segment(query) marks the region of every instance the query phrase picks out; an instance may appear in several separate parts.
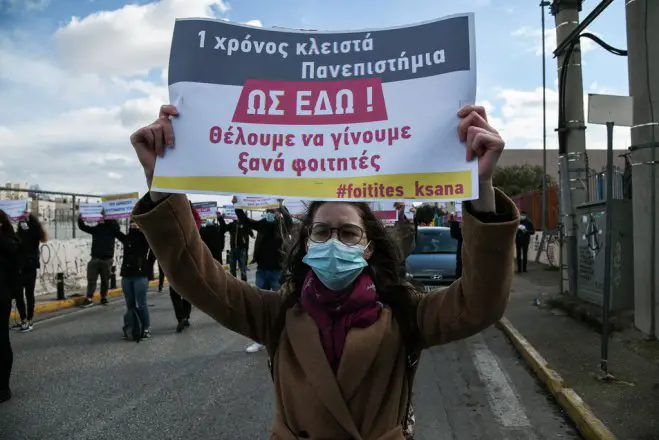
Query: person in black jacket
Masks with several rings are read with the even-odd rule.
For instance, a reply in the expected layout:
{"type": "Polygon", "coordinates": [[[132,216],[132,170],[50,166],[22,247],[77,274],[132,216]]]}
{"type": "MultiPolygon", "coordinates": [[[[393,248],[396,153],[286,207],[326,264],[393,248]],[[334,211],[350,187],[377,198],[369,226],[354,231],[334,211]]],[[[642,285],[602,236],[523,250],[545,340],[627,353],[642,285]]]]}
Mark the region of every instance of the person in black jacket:
{"type": "MultiPolygon", "coordinates": [[[[257,221],[249,218],[243,210],[239,209],[235,210],[239,222],[257,232],[253,258],[257,265],[256,278],[256,286],[264,290],[278,291],[281,286],[282,264],[284,256],[284,242],[292,226],[292,218],[286,207],[280,201],[280,207],[276,209],[267,209],[262,219],[257,221]]],[[[265,348],[262,344],[254,343],[246,348],[247,353],[253,353],[265,348]]]]}
{"type": "Polygon", "coordinates": [[[450,233],[451,237],[457,241],[456,258],[456,278],[461,277],[462,273],[462,257],[461,253],[463,240],[461,223],[457,221],[457,217],[454,213],[450,213],[448,221],[449,221],[450,233]]]}
{"type": "Polygon", "coordinates": [[[4,211],[0,210],[0,403],[11,399],[10,379],[13,362],[13,354],[9,334],[9,322],[11,311],[11,300],[20,285],[20,241],[13,228],[8,217],[4,211]]]}
{"type": "MultiPolygon", "coordinates": [[[[120,273],[122,288],[126,304],[128,310],[137,309],[139,315],[144,329],[143,337],[148,339],[151,335],[150,330],[150,319],[147,302],[147,294],[149,285],[148,274],[148,256],[150,249],[145,236],[138,228],[136,223],[131,219],[129,225],[129,230],[127,234],[122,233],[119,229],[115,230],[115,238],[121,242],[123,246],[123,259],[120,273]]],[[[126,333],[127,323],[124,321],[124,337],[127,337],[126,333]]]]}
{"type": "Polygon", "coordinates": [[[530,237],[535,234],[535,229],[533,224],[530,219],[528,219],[526,211],[520,211],[520,224],[516,236],[516,253],[517,273],[523,272],[527,272],[528,249],[530,244],[530,237]]]}
{"type": "Polygon", "coordinates": [[[237,275],[237,265],[240,269],[242,281],[247,281],[247,258],[248,254],[250,237],[254,239],[254,234],[250,227],[246,226],[243,222],[238,221],[234,221],[228,224],[225,221],[224,217],[218,213],[218,222],[230,235],[230,253],[229,258],[230,272],[235,278],[237,275]]]}
{"type": "Polygon", "coordinates": [[[87,296],[81,307],[88,307],[93,305],[92,299],[96,288],[98,276],[101,280],[100,292],[102,305],[107,305],[108,301],[107,296],[109,288],[109,281],[114,254],[116,231],[120,229],[119,225],[116,221],[103,218],[94,226],[90,226],[86,225],[81,217],[78,218],[78,226],[80,230],[92,235],[91,258],[87,267],[87,296]]]}
{"type": "Polygon", "coordinates": [[[26,212],[24,218],[19,221],[16,232],[21,244],[20,253],[21,275],[21,284],[15,295],[16,304],[21,320],[19,331],[26,332],[33,330],[33,319],[35,303],[35,291],[37,272],[40,267],[40,252],[39,248],[40,244],[47,241],[47,233],[35,215],[26,212]]]}
{"type": "Polygon", "coordinates": [[[227,231],[226,224],[222,223],[219,224],[215,223],[209,218],[200,229],[200,235],[202,240],[206,245],[210,251],[214,259],[222,265],[223,260],[222,255],[225,245],[225,235],[227,231]]]}

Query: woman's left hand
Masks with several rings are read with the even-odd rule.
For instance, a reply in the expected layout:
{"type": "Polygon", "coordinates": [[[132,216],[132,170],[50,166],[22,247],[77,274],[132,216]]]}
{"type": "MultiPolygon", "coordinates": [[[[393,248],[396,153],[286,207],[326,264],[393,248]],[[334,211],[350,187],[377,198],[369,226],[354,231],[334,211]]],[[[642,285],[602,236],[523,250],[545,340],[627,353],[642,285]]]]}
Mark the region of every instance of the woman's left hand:
{"type": "Polygon", "coordinates": [[[471,105],[467,105],[458,110],[458,115],[461,119],[459,125],[459,139],[466,144],[466,157],[469,162],[478,156],[479,160],[478,172],[479,174],[479,182],[483,183],[487,182],[491,182],[496,166],[505,146],[505,142],[497,131],[488,122],[485,108],[481,106],[471,105]]]}

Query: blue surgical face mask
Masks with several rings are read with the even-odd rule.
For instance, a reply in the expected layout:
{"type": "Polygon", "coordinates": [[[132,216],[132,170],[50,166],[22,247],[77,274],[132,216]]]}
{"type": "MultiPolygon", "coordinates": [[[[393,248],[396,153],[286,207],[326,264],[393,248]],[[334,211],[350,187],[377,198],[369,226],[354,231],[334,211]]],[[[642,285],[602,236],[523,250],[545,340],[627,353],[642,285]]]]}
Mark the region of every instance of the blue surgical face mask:
{"type": "Polygon", "coordinates": [[[275,219],[275,214],[273,213],[268,212],[264,214],[264,218],[269,222],[273,222],[275,219]]]}
{"type": "Polygon", "coordinates": [[[364,257],[366,246],[358,245],[348,246],[333,238],[323,243],[309,242],[307,253],[303,259],[304,263],[311,267],[315,274],[324,285],[331,290],[339,291],[349,286],[359,275],[368,264],[364,257]]]}

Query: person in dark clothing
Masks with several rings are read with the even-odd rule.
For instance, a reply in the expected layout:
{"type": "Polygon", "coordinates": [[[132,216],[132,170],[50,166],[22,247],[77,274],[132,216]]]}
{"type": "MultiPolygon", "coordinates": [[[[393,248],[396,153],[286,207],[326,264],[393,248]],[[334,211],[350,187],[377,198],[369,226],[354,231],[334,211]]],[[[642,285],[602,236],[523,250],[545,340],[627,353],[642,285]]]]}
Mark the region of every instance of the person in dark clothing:
{"type": "MultiPolygon", "coordinates": [[[[150,330],[150,318],[147,303],[147,294],[149,285],[147,264],[148,264],[149,245],[144,235],[138,228],[134,221],[131,218],[128,234],[124,234],[119,230],[115,230],[115,238],[119,240],[123,246],[123,257],[120,275],[122,276],[121,283],[126,305],[128,310],[137,309],[140,318],[144,329],[143,337],[148,339],[151,335],[150,330]]],[[[127,329],[128,323],[124,321],[124,338],[128,339],[127,329]]]]}
{"type": "Polygon", "coordinates": [[[101,280],[100,292],[102,305],[108,305],[107,293],[108,294],[111,269],[113,262],[115,243],[116,231],[120,229],[119,224],[114,220],[107,220],[103,218],[94,226],[86,225],[81,217],[78,218],[78,228],[82,231],[92,236],[91,257],[87,267],[87,296],[81,307],[88,307],[93,305],[92,299],[96,288],[98,276],[101,280]]]}
{"type": "MultiPolygon", "coordinates": [[[[283,249],[284,243],[292,226],[292,218],[287,208],[280,203],[280,207],[276,209],[268,209],[261,220],[254,220],[248,217],[244,211],[240,209],[235,210],[239,222],[257,232],[253,258],[257,265],[256,278],[256,286],[264,290],[278,291],[281,286],[282,264],[284,257],[283,249]]],[[[262,350],[264,346],[256,342],[246,348],[247,352],[252,353],[262,350]]]]}
{"type": "MultiPolygon", "coordinates": [[[[185,328],[190,326],[190,318],[192,306],[187,300],[179,295],[170,284],[169,288],[170,296],[174,309],[176,318],[178,323],[175,331],[178,333],[182,332],[185,328]]],[[[201,228],[202,223],[201,218],[196,210],[190,201],[189,205],[196,224],[197,228],[201,228]]],[[[159,264],[159,270],[161,274],[164,283],[164,273],[161,266],[159,264]]]]}
{"type": "Polygon", "coordinates": [[[218,224],[209,219],[200,229],[200,235],[202,240],[207,246],[215,260],[222,264],[223,260],[222,255],[225,245],[225,235],[227,231],[226,224],[223,222],[218,224]]]}
{"type": "Polygon", "coordinates": [[[24,218],[19,221],[17,228],[17,235],[21,244],[20,252],[21,278],[21,284],[15,295],[16,304],[21,320],[19,327],[20,332],[27,332],[33,330],[33,319],[35,303],[35,291],[37,271],[40,267],[40,253],[39,249],[40,243],[47,242],[47,234],[37,217],[30,213],[26,213],[24,218]]]}
{"type": "Polygon", "coordinates": [[[457,221],[455,214],[450,214],[449,218],[449,222],[450,232],[451,237],[457,241],[456,258],[456,278],[461,277],[462,273],[462,246],[463,240],[461,223],[457,221]]]}
{"type": "Polygon", "coordinates": [[[0,210],[0,402],[5,402],[11,398],[10,379],[13,363],[13,353],[9,333],[9,322],[11,311],[11,300],[16,290],[20,288],[20,241],[10,222],[9,218],[4,211],[0,210]]]}
{"type": "Polygon", "coordinates": [[[242,281],[247,281],[247,258],[248,254],[250,237],[255,238],[252,229],[239,221],[234,221],[228,224],[222,215],[218,215],[218,222],[230,235],[230,251],[229,258],[230,272],[235,278],[237,275],[237,267],[240,267],[241,277],[242,281]]]}
{"type": "Polygon", "coordinates": [[[409,219],[405,214],[405,204],[401,202],[394,203],[394,208],[397,212],[397,219],[392,230],[392,234],[398,250],[398,271],[401,279],[405,279],[407,271],[406,270],[406,262],[407,258],[411,253],[415,247],[416,231],[415,219],[409,219]]]}
{"type": "Polygon", "coordinates": [[[517,272],[527,272],[528,249],[530,242],[530,237],[535,234],[535,229],[533,224],[527,215],[525,211],[520,211],[520,224],[517,231],[516,238],[516,254],[517,272]]]}

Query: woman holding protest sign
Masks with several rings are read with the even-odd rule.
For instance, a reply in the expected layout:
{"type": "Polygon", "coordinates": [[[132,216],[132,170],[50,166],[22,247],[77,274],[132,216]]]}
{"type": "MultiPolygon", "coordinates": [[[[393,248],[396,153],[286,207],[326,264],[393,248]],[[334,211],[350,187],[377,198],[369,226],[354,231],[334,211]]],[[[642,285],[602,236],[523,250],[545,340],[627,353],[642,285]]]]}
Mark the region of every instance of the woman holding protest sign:
{"type": "MultiPolygon", "coordinates": [[[[284,271],[284,284],[279,292],[264,291],[228,275],[202,243],[184,195],[150,192],[136,205],[135,217],[170,279],[183,296],[227,328],[267,346],[276,393],[276,413],[272,438],[363,438],[385,440],[403,440],[409,431],[411,388],[421,350],[468,337],[497,322],[504,313],[511,286],[512,243],[520,219],[516,206],[502,193],[493,188],[491,179],[505,142],[489,124],[483,107],[467,106],[459,110],[459,134],[466,147],[467,160],[479,159],[479,199],[465,203],[463,256],[465,270],[462,277],[447,288],[420,295],[398,276],[396,253],[382,225],[366,203],[311,202],[302,227],[289,252],[284,271]]],[[[170,117],[179,116],[175,107],[163,105],[158,120],[132,134],[131,140],[151,187],[156,157],[166,154],[166,147],[175,145],[170,117]]]]}

